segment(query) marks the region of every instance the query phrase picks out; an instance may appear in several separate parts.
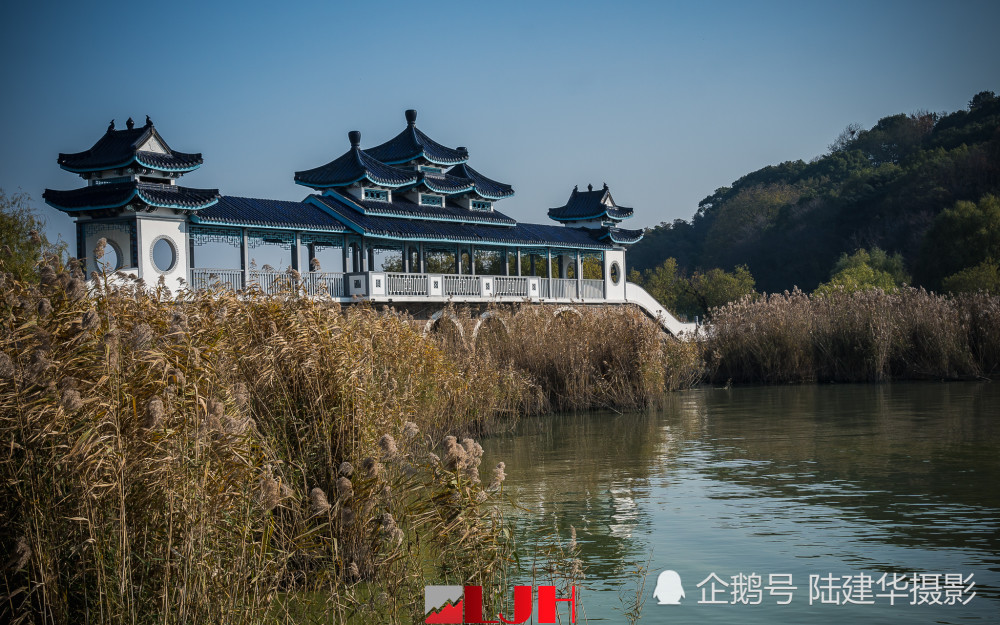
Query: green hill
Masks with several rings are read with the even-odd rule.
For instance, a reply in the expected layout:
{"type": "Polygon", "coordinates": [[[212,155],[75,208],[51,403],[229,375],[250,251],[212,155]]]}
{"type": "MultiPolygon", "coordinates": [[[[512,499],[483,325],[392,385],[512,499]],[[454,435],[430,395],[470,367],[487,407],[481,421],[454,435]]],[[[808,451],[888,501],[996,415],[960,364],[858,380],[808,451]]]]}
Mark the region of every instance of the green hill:
{"type": "Polygon", "coordinates": [[[861,249],[880,248],[890,254],[900,254],[916,285],[939,289],[944,278],[981,263],[1000,261],[1000,211],[992,209],[1000,192],[1000,98],[986,90],[974,96],[967,110],[944,114],[922,112],[887,116],[870,129],[850,125],[831,145],[829,153],[810,162],[789,161],[752,172],[703,199],[691,220],[678,220],[648,229],[645,238],[628,252],[630,267],[642,271],[654,268],[673,256],[681,273],[717,268],[729,270],[744,264],[754,276],[757,289],[773,293],[795,287],[810,291],[829,278],[838,258],[861,249]]]}

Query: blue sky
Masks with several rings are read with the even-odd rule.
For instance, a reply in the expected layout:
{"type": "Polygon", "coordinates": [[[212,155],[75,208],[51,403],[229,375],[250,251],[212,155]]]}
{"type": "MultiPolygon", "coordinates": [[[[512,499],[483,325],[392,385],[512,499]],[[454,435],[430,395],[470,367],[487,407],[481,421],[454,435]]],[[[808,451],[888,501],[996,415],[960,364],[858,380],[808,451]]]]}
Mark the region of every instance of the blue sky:
{"type": "Polygon", "coordinates": [[[204,153],[205,165],[182,180],[188,186],[218,188],[225,194],[300,200],[309,190],[292,183],[293,172],[323,164],[348,149],[347,131],[362,130],[364,148],[382,142],[404,128],[403,110],[417,108],[419,128],[447,146],[468,146],[473,168],[514,186],[518,194],[498,207],[518,220],[544,222],[546,208],[562,204],[574,185],[609,183],[618,203],[637,208],[631,228],[692,216],[701,198],[766,164],[821,155],[846,124],[870,125],[890,113],[961,110],[976,91],[1000,89],[1000,2],[541,2],[258,2],[5,2],[0,10],[0,81],[6,94],[0,99],[0,188],[28,192],[49,223],[49,233],[72,241],[71,221],[41,202],[43,188],[71,189],[84,183],[55,164],[57,153],[89,149],[113,117],[121,128],[130,115],[140,124],[148,113],[173,149],[204,153]]]}

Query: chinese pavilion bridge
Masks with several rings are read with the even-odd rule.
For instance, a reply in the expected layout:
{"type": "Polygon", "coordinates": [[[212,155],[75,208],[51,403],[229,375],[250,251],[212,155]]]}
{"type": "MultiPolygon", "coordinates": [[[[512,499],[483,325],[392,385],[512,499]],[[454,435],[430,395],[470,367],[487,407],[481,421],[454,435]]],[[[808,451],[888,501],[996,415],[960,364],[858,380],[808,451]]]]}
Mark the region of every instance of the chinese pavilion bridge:
{"type": "Polygon", "coordinates": [[[299,202],[221,195],[217,189],[198,189],[178,185],[178,178],[202,165],[202,154],[178,152],[169,146],[148,117],[141,128],[129,118],[124,129],[116,129],[113,120],[104,135],[87,151],[59,155],[57,164],[87,181],[87,186],[67,191],[45,190],[46,203],[76,217],[77,253],[89,270],[120,271],[150,282],[163,281],[170,289],[257,288],[273,293],[293,288],[346,302],[471,301],[524,301],[593,304],[638,304],[674,335],[693,332],[696,325],[678,322],[639,286],[625,282],[625,247],[641,239],[643,231],[620,228],[620,222],[633,216],[633,209],[616,205],[608,187],[573,189],[565,205],[547,210],[553,224],[520,223],[496,209],[499,202],[514,195],[514,189],[473,169],[466,147],[449,148],[428,137],[416,126],[417,111],[407,110],[404,130],[384,143],[363,150],[360,131],[350,131],[348,150],[324,165],[294,173],[295,182],[315,191],[299,202]],[[103,237],[108,255],[97,261],[90,252],[103,237]]]}

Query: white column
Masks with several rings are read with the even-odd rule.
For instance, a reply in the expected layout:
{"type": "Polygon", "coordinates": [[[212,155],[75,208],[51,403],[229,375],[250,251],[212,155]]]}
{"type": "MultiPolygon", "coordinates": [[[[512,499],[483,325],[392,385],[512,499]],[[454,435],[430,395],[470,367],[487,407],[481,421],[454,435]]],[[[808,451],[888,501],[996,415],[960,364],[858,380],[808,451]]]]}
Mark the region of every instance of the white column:
{"type": "Polygon", "coordinates": [[[576,284],[577,298],[582,298],[582,260],[580,250],[576,250],[576,284]]]}
{"type": "Polygon", "coordinates": [[[552,297],[553,296],[552,273],[552,257],[551,248],[546,248],[547,256],[547,277],[549,288],[549,296],[552,297]]]}
{"type": "Polygon", "coordinates": [[[241,264],[243,284],[244,289],[248,288],[250,283],[249,268],[249,241],[248,230],[245,228],[241,228],[241,264]]]}

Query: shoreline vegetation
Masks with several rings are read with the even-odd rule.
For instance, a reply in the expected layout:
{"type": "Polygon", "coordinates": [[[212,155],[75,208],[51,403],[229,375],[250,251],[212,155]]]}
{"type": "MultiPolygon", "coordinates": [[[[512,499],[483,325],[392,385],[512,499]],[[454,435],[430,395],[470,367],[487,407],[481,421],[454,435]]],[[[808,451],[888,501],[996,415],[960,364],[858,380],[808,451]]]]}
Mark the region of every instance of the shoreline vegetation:
{"type": "Polygon", "coordinates": [[[822,293],[806,294],[797,290],[780,294],[745,297],[713,310],[711,339],[705,342],[708,377],[712,382],[771,384],[823,382],[883,382],[895,380],[965,380],[994,378],[1000,371],[1000,296],[979,292],[945,296],[910,287],[886,291],[878,289],[851,291],[837,286],[822,293]]]}
{"type": "MultiPolygon", "coordinates": [[[[422,619],[424,584],[476,584],[503,592],[518,560],[503,490],[504,465],[481,467],[482,449],[472,437],[507,429],[522,415],[597,408],[634,409],[655,405],[668,392],[705,382],[770,383],[986,378],[1000,370],[1000,297],[982,294],[945,297],[920,290],[800,293],[745,298],[714,310],[711,336],[703,342],[682,343],[667,337],[635,308],[586,308],[554,315],[548,308],[530,305],[492,311],[474,334],[460,329],[469,311],[455,310],[425,337],[419,324],[388,309],[333,304],[308,298],[199,293],[172,300],[165,290],[99,276],[91,292],[76,262],[65,266],[52,254],[30,283],[0,273],[0,442],[0,548],[11,557],[3,565],[2,620],[16,622],[409,622],[422,619]]],[[[547,583],[569,584],[581,574],[572,539],[567,546],[548,549],[547,583]]]]}

